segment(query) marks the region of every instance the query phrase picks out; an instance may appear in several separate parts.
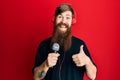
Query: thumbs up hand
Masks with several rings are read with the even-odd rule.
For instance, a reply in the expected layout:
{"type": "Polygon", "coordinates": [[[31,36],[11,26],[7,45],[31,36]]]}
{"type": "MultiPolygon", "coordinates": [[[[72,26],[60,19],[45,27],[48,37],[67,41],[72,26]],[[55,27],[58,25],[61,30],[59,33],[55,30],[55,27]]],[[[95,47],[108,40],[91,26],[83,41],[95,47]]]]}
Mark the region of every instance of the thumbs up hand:
{"type": "Polygon", "coordinates": [[[83,45],[81,45],[80,48],[80,50],[78,54],[74,54],[72,57],[73,60],[76,65],[76,66],[81,67],[85,65],[89,64],[90,60],[88,56],[85,55],[87,54],[85,54],[83,49],[83,45]]]}

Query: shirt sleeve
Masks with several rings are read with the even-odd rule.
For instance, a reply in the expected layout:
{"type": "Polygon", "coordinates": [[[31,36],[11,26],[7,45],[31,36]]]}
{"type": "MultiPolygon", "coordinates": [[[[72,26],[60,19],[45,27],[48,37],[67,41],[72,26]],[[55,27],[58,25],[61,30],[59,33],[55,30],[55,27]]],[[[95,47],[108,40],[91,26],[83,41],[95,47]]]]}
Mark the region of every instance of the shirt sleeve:
{"type": "Polygon", "coordinates": [[[36,67],[40,65],[44,62],[44,45],[42,44],[40,44],[37,51],[35,59],[35,61],[32,71],[33,74],[35,67],[36,67]]]}
{"type": "Polygon", "coordinates": [[[84,51],[87,56],[92,60],[90,53],[85,43],[83,42],[84,47],[83,48],[84,51]]]}
{"type": "Polygon", "coordinates": [[[93,60],[92,59],[92,58],[87,47],[85,43],[83,42],[84,47],[83,48],[83,49],[85,53],[90,59],[95,66],[97,67],[93,60]]]}

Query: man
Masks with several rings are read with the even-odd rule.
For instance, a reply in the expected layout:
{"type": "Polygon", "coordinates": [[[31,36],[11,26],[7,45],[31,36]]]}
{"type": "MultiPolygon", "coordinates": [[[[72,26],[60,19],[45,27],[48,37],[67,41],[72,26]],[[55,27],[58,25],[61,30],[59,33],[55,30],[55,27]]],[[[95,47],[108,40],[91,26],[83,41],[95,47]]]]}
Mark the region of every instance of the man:
{"type": "Polygon", "coordinates": [[[87,76],[92,80],[94,80],[95,79],[97,70],[95,65],[93,63],[87,48],[84,42],[81,40],[71,35],[71,28],[73,21],[72,23],[74,16],[74,12],[70,5],[68,4],[60,4],[56,9],[54,21],[54,28],[53,35],[52,37],[45,40],[39,45],[36,57],[35,64],[33,68],[34,80],[40,80],[44,78],[46,80],[83,80],[84,72],[86,72],[87,76]],[[52,51],[52,46],[54,43],[58,43],[60,45],[60,49],[59,49],[58,53],[54,53],[53,49],[52,51]]]}

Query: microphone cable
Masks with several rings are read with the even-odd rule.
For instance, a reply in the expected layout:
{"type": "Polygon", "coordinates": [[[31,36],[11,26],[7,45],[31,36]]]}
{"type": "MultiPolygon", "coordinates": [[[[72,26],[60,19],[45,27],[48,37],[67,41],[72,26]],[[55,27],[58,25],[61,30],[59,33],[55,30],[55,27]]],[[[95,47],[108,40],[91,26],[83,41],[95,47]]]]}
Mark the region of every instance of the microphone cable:
{"type": "Polygon", "coordinates": [[[59,68],[59,80],[61,80],[61,73],[62,65],[64,61],[66,55],[65,54],[67,53],[64,53],[62,61],[61,61],[59,56],[58,60],[59,58],[59,63],[60,67],[59,68]],[[61,63],[60,64],[60,62],[61,62],[61,63]]]}

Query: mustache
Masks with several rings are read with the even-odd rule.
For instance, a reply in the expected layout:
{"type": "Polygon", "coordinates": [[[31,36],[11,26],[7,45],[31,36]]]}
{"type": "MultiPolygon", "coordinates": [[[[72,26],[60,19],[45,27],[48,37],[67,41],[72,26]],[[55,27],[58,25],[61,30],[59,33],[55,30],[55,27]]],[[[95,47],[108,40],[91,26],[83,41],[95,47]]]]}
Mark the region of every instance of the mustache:
{"type": "Polygon", "coordinates": [[[67,27],[68,29],[69,25],[68,24],[61,22],[55,25],[58,26],[56,27],[63,25],[67,27]]]}

